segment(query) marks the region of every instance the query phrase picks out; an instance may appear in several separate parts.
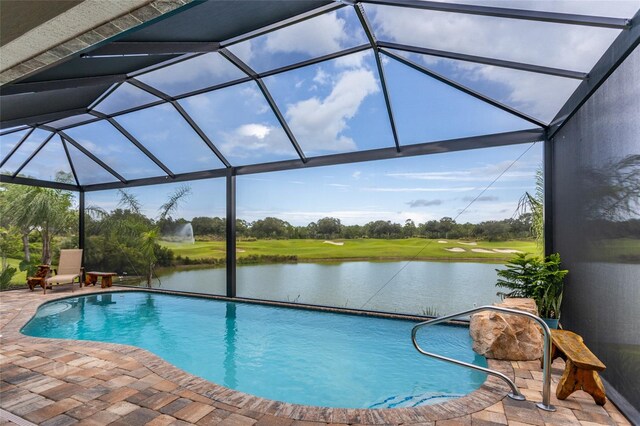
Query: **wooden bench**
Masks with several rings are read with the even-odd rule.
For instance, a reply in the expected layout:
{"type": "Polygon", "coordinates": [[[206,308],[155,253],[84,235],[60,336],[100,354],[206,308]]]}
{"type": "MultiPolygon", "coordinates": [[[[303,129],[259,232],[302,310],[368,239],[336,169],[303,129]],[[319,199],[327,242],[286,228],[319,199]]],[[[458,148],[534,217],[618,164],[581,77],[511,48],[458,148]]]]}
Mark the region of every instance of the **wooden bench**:
{"type": "Polygon", "coordinates": [[[582,337],[572,332],[564,330],[551,330],[552,338],[551,361],[559,357],[565,360],[566,363],[564,372],[560,380],[556,391],[556,395],[559,400],[564,400],[574,392],[578,390],[583,390],[591,395],[597,404],[603,406],[606,402],[606,397],[605,390],[598,374],[599,371],[604,371],[606,367],[586,346],[583,341],[582,337]]]}

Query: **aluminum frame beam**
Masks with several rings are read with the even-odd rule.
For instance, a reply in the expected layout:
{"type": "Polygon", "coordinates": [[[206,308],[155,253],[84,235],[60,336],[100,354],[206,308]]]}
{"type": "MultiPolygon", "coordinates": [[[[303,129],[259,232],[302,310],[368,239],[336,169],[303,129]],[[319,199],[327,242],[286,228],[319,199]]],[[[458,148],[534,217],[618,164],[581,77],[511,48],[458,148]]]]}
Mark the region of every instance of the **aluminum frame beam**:
{"type": "Polygon", "coordinates": [[[220,43],[220,47],[222,48],[234,45],[250,39],[258,37],[266,34],[298,23],[341,8],[347,6],[338,2],[334,2],[295,16],[238,36],[226,40],[220,43]]]}
{"type": "Polygon", "coordinates": [[[574,92],[560,110],[549,126],[548,138],[552,138],[582,106],[591,96],[631,53],[640,45],[640,9],[632,19],[633,25],[629,28],[622,31],[589,73],[589,79],[583,81],[574,92]]]}
{"type": "Polygon", "coordinates": [[[306,157],[295,136],[289,127],[285,119],[264,83],[255,71],[236,56],[225,48],[221,48],[219,52],[224,57],[248,76],[255,81],[270,107],[286,134],[301,160],[302,162],[306,162],[306,157]]]}
{"type": "Polygon", "coordinates": [[[452,52],[420,47],[397,43],[378,41],[377,45],[381,48],[393,49],[408,52],[421,54],[438,57],[488,65],[525,71],[567,78],[583,80],[589,77],[587,73],[575,71],[529,64],[478,56],[463,54],[452,52]]]}
{"type": "Polygon", "coordinates": [[[36,82],[20,83],[2,86],[0,89],[0,94],[3,96],[36,92],[41,92],[68,89],[72,89],[91,86],[111,84],[123,81],[127,78],[126,74],[115,74],[112,75],[76,78],[57,80],[52,80],[36,82]]]}
{"type": "Polygon", "coordinates": [[[227,167],[232,167],[225,157],[213,143],[202,129],[198,125],[181,105],[174,98],[163,92],[134,78],[128,81],[133,85],[159,98],[172,105],[192,129],[201,139],[220,161],[227,167]]]}
{"type": "Polygon", "coordinates": [[[0,122],[0,128],[7,128],[22,125],[26,122],[33,123],[32,125],[37,125],[38,123],[42,123],[49,122],[75,115],[86,113],[86,108],[77,108],[73,109],[47,113],[15,119],[0,122]]]}
{"type": "Polygon", "coordinates": [[[544,186],[543,222],[544,230],[544,249],[545,257],[555,252],[554,247],[553,206],[553,183],[554,179],[553,174],[554,159],[553,148],[553,141],[545,137],[543,148],[544,162],[543,160],[544,186]]]}
{"type": "Polygon", "coordinates": [[[386,82],[385,71],[382,64],[376,38],[365,12],[361,5],[355,4],[354,8],[363,29],[368,39],[372,49],[374,50],[374,55],[379,76],[388,116],[396,149],[399,153],[401,149],[397,132],[394,115],[386,82]]]}
{"type": "Polygon", "coordinates": [[[81,187],[77,174],[76,170],[70,155],[66,142],[62,136],[58,134],[64,150],[73,175],[77,186],[81,187]]]}
{"type": "Polygon", "coordinates": [[[179,55],[191,53],[201,53],[214,52],[218,50],[221,45],[217,42],[179,42],[168,41],[164,42],[113,42],[88,53],[80,54],[81,58],[111,57],[130,56],[174,55],[179,55]]]}
{"type": "Polygon", "coordinates": [[[50,135],[45,138],[45,139],[23,163],[16,170],[13,174],[12,177],[17,177],[19,173],[42,149],[55,135],[56,134],[52,132],[50,135]]]}
{"type": "Polygon", "coordinates": [[[232,298],[236,297],[237,282],[236,277],[236,269],[237,263],[236,256],[236,177],[232,169],[227,169],[226,178],[226,296],[232,298]]]}
{"type": "Polygon", "coordinates": [[[33,132],[34,132],[35,128],[31,128],[16,144],[10,151],[8,155],[0,161],[0,168],[3,166],[20,147],[24,142],[26,140],[30,137],[33,132]]]}
{"type": "Polygon", "coordinates": [[[175,175],[171,170],[152,153],[141,143],[114,119],[104,114],[94,111],[90,111],[89,114],[90,114],[103,119],[110,123],[110,124],[133,144],[144,154],[160,168],[170,177],[174,177],[175,175]]]}
{"type": "Polygon", "coordinates": [[[628,28],[631,24],[629,19],[552,12],[498,7],[483,6],[455,3],[450,3],[421,0],[360,0],[361,3],[365,3],[389,6],[403,7],[417,9],[485,16],[554,23],[562,24],[586,26],[619,29],[628,28]]]}
{"type": "MultiPolygon", "coordinates": [[[[79,202],[78,209],[79,218],[78,216],[78,249],[85,249],[85,195],[84,191],[79,191],[78,198],[79,202]]],[[[84,258],[84,251],[83,253],[83,260],[84,258]]],[[[80,278],[84,281],[83,277],[80,278]]]]}
{"type": "Polygon", "coordinates": [[[6,175],[0,174],[0,183],[7,183],[24,185],[31,186],[36,186],[54,189],[68,190],[73,191],[80,191],[81,187],[65,183],[49,181],[45,181],[36,179],[21,177],[18,176],[14,178],[10,176],[6,175]]]}
{"type": "Polygon", "coordinates": [[[59,131],[60,136],[92,160],[106,171],[118,179],[121,183],[127,183],[127,180],[118,173],[108,165],[85,148],[71,137],[62,131],[59,131]]]}
{"type": "Polygon", "coordinates": [[[24,125],[22,126],[17,126],[16,128],[12,128],[11,130],[0,131],[0,136],[2,136],[13,133],[21,131],[30,128],[30,126],[24,125]]]}
{"type": "Polygon", "coordinates": [[[492,106],[518,117],[546,130],[547,124],[535,118],[480,93],[430,70],[410,60],[385,50],[381,50],[382,53],[399,62],[452,87],[478,99],[492,106]]]}

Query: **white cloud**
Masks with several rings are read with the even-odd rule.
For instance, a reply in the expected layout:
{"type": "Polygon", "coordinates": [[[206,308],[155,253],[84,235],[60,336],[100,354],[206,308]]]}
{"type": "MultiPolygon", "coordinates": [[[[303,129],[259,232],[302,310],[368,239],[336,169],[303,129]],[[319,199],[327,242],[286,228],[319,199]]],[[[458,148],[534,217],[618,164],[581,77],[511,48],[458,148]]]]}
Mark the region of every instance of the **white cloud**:
{"type": "Polygon", "coordinates": [[[465,170],[459,170],[436,172],[403,172],[387,173],[386,176],[401,179],[427,181],[475,182],[484,182],[491,181],[500,175],[500,181],[530,179],[532,180],[535,176],[537,164],[525,161],[519,161],[512,165],[512,161],[503,161],[498,163],[486,165],[465,170]]]}
{"type": "Polygon", "coordinates": [[[364,69],[355,69],[342,72],[337,78],[330,94],[323,99],[316,97],[309,98],[287,106],[286,114],[288,121],[303,149],[310,152],[325,151],[349,151],[357,149],[354,140],[342,134],[348,127],[347,121],[357,114],[360,106],[366,97],[379,91],[375,76],[372,71],[364,69]]]}
{"type": "Polygon", "coordinates": [[[225,155],[245,158],[250,157],[261,156],[268,153],[287,154],[291,154],[293,147],[281,128],[259,123],[250,123],[242,125],[230,132],[222,132],[220,140],[218,143],[221,150],[225,155]]]}
{"type": "Polygon", "coordinates": [[[314,75],[313,81],[317,83],[322,85],[327,83],[329,80],[329,74],[325,72],[323,68],[319,67],[317,71],[315,77],[314,75]]]}
{"type": "MultiPolygon", "coordinates": [[[[202,87],[226,80],[231,80],[243,76],[242,72],[233,65],[227,60],[217,53],[210,53],[177,63],[168,67],[153,71],[147,74],[140,75],[138,79],[152,85],[179,87],[186,84],[189,90],[193,88],[194,82],[200,82],[199,86],[202,87]]],[[[240,49],[250,51],[250,47],[240,49]]]]}
{"type": "Polygon", "coordinates": [[[240,126],[237,130],[237,132],[240,136],[249,137],[254,137],[260,140],[265,139],[271,131],[271,128],[265,125],[252,123],[253,124],[248,124],[240,126]]]}
{"type": "Polygon", "coordinates": [[[352,178],[357,180],[360,179],[362,172],[360,171],[355,171],[354,173],[353,171],[352,178]]]}
{"type": "Polygon", "coordinates": [[[282,29],[271,33],[266,36],[265,47],[268,51],[273,53],[284,52],[286,53],[295,52],[307,54],[311,56],[318,56],[343,49],[348,36],[345,30],[345,19],[339,18],[335,12],[322,15],[315,18],[282,29]]]}

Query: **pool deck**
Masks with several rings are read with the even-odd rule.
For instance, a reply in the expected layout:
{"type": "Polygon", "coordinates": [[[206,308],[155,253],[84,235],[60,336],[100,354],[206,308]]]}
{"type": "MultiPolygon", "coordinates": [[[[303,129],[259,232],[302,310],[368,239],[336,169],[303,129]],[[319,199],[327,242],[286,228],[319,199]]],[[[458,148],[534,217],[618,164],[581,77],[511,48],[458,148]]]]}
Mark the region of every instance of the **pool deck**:
{"type": "MultiPolygon", "coordinates": [[[[243,426],[250,425],[317,426],[323,424],[418,424],[442,426],[449,425],[630,425],[610,401],[603,407],[596,405],[588,394],[580,391],[562,402],[552,396],[552,403],[558,408],[555,413],[542,412],[533,405],[541,400],[542,374],[538,362],[517,362],[491,361],[489,365],[514,378],[528,401],[517,402],[505,397],[508,389],[501,381],[490,377],[480,389],[462,398],[436,405],[414,408],[375,410],[338,409],[303,406],[267,400],[225,388],[189,374],[171,365],[149,352],[132,346],[95,342],[35,338],[22,335],[19,330],[32,316],[41,303],[61,298],[105,292],[111,290],[89,287],[71,292],[68,286],[46,293],[21,290],[0,293],[0,424],[35,424],[63,426],[72,424],[93,425],[182,425],[186,424],[243,426]]],[[[552,366],[552,394],[562,372],[563,362],[557,359],[552,366]]]]}

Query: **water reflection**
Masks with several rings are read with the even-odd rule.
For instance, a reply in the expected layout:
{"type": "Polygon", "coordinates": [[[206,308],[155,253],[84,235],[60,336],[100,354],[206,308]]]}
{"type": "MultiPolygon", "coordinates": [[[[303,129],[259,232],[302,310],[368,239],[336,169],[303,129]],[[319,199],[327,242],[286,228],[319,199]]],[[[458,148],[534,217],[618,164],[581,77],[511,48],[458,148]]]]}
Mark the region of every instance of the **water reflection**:
{"type": "MultiPolygon", "coordinates": [[[[86,299],[87,302],[93,305],[101,306],[105,306],[109,305],[116,304],[117,302],[113,300],[112,294],[99,294],[101,295],[88,296],[86,299]]],[[[84,304],[84,299],[79,299],[82,300],[84,304]]]]}
{"type": "Polygon", "coordinates": [[[226,303],[225,322],[225,333],[224,337],[225,345],[225,353],[224,364],[225,368],[224,381],[224,385],[231,388],[237,388],[236,365],[236,346],[237,340],[236,305],[233,303],[226,303]]]}

